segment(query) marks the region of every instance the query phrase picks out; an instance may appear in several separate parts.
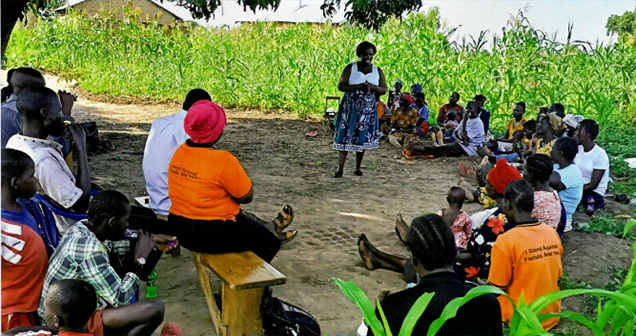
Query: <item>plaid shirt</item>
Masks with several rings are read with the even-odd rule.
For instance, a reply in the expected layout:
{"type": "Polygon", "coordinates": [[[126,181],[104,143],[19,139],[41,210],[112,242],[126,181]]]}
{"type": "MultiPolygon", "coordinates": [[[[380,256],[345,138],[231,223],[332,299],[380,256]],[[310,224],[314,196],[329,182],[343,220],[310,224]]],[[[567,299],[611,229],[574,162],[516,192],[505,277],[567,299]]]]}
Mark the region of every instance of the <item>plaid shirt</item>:
{"type": "MultiPolygon", "coordinates": [[[[82,220],[71,227],[64,236],[56,250],[50,259],[38,308],[38,313],[43,319],[44,307],[44,301],[49,287],[53,282],[63,279],[82,279],[93,285],[99,297],[97,309],[102,309],[109,305],[116,307],[128,304],[136,292],[139,286],[139,277],[133,273],[128,273],[122,280],[110,265],[108,253],[111,247],[98,240],[94,233],[89,230],[84,224],[87,220],[82,220]]],[[[118,249],[126,249],[127,244],[118,243],[112,245],[118,249]]]]}

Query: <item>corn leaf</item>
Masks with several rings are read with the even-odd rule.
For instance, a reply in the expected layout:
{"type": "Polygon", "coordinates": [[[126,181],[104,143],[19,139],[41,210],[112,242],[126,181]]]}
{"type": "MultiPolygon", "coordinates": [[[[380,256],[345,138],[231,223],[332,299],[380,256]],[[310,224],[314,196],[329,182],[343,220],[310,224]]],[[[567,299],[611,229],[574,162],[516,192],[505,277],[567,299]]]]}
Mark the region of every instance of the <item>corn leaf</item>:
{"type": "Polygon", "coordinates": [[[381,306],[380,301],[376,299],[376,305],[380,315],[384,328],[385,331],[387,336],[392,336],[392,332],[389,325],[385,315],[381,306]]]}
{"type": "Polygon", "coordinates": [[[596,324],[583,316],[575,312],[567,311],[556,313],[546,313],[538,315],[538,320],[542,322],[549,319],[554,318],[565,318],[573,320],[582,324],[588,328],[593,331],[596,336],[604,335],[602,326],[599,328],[596,324]]]}
{"type": "Polygon", "coordinates": [[[350,281],[345,282],[337,278],[333,278],[333,279],[345,296],[349,297],[358,307],[363,313],[364,321],[369,325],[375,336],[387,336],[381,324],[376,315],[371,303],[362,290],[356,285],[350,281]]]}
{"type": "Polygon", "coordinates": [[[480,286],[472,289],[463,297],[452,299],[446,306],[439,317],[431,323],[427,335],[436,335],[447,320],[455,317],[459,309],[467,302],[477,297],[488,294],[503,295],[507,297],[515,307],[514,301],[502,290],[498,288],[490,286],[480,286]]]}
{"type": "Polygon", "coordinates": [[[425,310],[435,293],[423,293],[418,299],[411,308],[408,313],[403,322],[399,332],[399,336],[410,336],[417,322],[425,310]]]}

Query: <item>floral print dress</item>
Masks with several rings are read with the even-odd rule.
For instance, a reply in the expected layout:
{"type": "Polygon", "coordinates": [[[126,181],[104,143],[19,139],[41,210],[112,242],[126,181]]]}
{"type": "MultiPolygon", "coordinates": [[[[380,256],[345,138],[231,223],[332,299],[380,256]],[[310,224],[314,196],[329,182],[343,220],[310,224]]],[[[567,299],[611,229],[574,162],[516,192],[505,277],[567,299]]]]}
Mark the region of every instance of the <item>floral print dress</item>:
{"type": "Polygon", "coordinates": [[[505,215],[500,208],[485,210],[490,213],[480,226],[474,230],[473,234],[466,247],[466,251],[472,255],[472,259],[467,261],[455,263],[454,268],[457,275],[462,279],[472,282],[477,283],[481,280],[488,279],[491,257],[491,252],[492,246],[499,235],[513,228],[513,224],[509,223],[505,215]]]}
{"type": "Polygon", "coordinates": [[[399,130],[392,134],[398,139],[401,144],[405,144],[416,143],[419,141],[419,137],[416,133],[416,126],[420,116],[419,112],[415,109],[410,107],[408,111],[403,111],[401,107],[393,108],[391,122],[401,129],[412,128],[412,131],[408,132],[399,130]]]}

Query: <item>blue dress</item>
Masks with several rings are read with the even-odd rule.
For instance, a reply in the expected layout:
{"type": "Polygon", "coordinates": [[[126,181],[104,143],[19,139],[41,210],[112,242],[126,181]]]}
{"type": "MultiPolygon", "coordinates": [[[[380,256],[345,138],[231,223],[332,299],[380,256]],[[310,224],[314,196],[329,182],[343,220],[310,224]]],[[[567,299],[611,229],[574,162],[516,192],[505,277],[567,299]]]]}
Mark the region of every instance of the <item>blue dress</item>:
{"type": "MultiPolygon", "coordinates": [[[[380,135],[376,96],[372,93],[364,93],[363,91],[345,92],[340,105],[336,120],[334,136],[333,149],[340,151],[355,151],[359,152],[369,149],[378,148],[380,135]]],[[[373,71],[365,75],[357,70],[357,63],[352,64],[352,72],[349,81],[350,85],[360,84],[367,80],[377,85],[378,72],[377,68],[373,65],[373,71]]]]}

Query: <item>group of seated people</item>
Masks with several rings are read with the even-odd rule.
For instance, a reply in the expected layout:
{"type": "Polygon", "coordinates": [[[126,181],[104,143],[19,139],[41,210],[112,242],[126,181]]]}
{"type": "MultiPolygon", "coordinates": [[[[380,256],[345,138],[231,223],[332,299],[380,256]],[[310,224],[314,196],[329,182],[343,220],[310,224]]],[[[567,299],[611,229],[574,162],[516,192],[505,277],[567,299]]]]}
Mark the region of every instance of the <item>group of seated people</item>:
{"type": "MultiPolygon", "coordinates": [[[[269,222],[240,209],[254,199],[255,187],[236,157],[229,152],[216,149],[227,123],[225,112],[202,88],[188,92],[181,111],[153,122],[144,151],[143,168],[149,199],[148,209],[131,205],[127,197],[116,190],[92,190],[84,129],[69,118],[75,97],[65,92],[56,93],[45,87],[44,77],[32,68],[17,68],[9,76],[12,93],[2,105],[2,333],[84,333],[94,335],[150,335],[164,322],[164,305],[157,297],[136,302],[140,281],[146,281],[163,253],[169,252],[179,244],[197,253],[220,253],[250,251],[269,263],[284,244],[294,239],[299,232],[288,229],[294,218],[293,208],[287,205],[269,222]],[[61,238],[56,246],[46,245],[38,207],[28,201],[38,192],[55,206],[55,234],[61,238]],[[75,174],[68,159],[72,148],[77,162],[75,174]],[[83,220],[69,220],[63,213],[84,214],[83,220]]],[[[358,242],[360,254],[368,269],[384,268],[404,273],[407,281],[420,283],[412,289],[389,296],[383,301],[391,329],[397,332],[404,315],[421,292],[439,292],[415,328],[426,333],[424,329],[450,299],[464,295],[470,288],[470,283],[500,286],[516,301],[524,289],[526,301],[558,289],[558,281],[562,274],[560,236],[571,224],[572,215],[579,203],[591,210],[602,207],[610,168],[606,153],[594,143],[599,127],[592,119],[562,126],[567,117],[548,111],[533,129],[523,117],[525,104],[517,104],[502,143],[527,144],[527,150],[516,158],[500,157],[499,148],[485,142],[490,113],[482,108],[486,98],[479,95],[464,108],[457,104],[460,95],[454,92],[437,117],[439,130],[459,122],[446,145],[447,134],[436,134],[437,146],[418,147],[417,139],[429,132],[428,109],[420,85],[413,85],[411,94],[400,93],[401,81],[384,109],[391,115],[391,142],[397,141],[408,156],[418,153],[436,156],[462,152],[469,155],[483,154],[485,163],[497,160],[486,172],[482,188],[475,190],[465,185],[450,188],[447,198],[450,208],[415,219],[409,227],[400,216],[395,227],[399,239],[410,248],[410,259],[378,251],[363,234],[358,242]],[[488,201],[492,208],[471,216],[461,210],[464,201],[488,201]],[[536,258],[518,255],[518,251],[530,250],[549,245],[550,257],[536,258]],[[506,162],[522,161],[523,182],[521,172],[506,162]]],[[[471,304],[491,314],[485,323],[451,323],[442,328],[452,334],[478,333],[501,334],[501,320],[510,320],[513,308],[506,300],[485,296],[471,304]]],[[[161,335],[181,335],[177,325],[165,324],[161,335]]],[[[468,320],[470,305],[461,309],[457,319],[468,320]]],[[[556,312],[561,308],[557,301],[544,311],[556,312]]],[[[547,330],[559,320],[551,319],[543,322],[547,330]]]]}
{"type": "MultiPolygon", "coordinates": [[[[389,137],[391,143],[404,149],[403,155],[410,159],[413,155],[446,156],[475,155],[482,162],[475,168],[461,161],[459,170],[464,177],[475,177],[480,187],[476,189],[462,177],[458,186],[450,187],[447,198],[449,207],[439,212],[414,219],[410,228],[399,214],[395,229],[398,237],[410,252],[410,258],[384,252],[375,247],[363,233],[358,240],[359,252],[366,268],[370,270],[381,268],[403,273],[406,281],[415,287],[386,297],[381,303],[392,331],[396,333],[410,308],[423,292],[438,292],[415,327],[414,334],[425,334],[434,318],[449,301],[464,294],[467,290],[465,283],[488,284],[501,288],[517,302],[523,289],[525,303],[559,289],[558,284],[562,274],[561,256],[564,250],[559,238],[572,229],[572,218],[577,209],[591,214],[604,206],[609,177],[609,159],[606,152],[594,142],[599,133],[599,125],[593,120],[565,113],[564,106],[558,103],[539,110],[536,121],[525,119],[526,103],[515,103],[512,120],[507,124],[504,136],[498,139],[488,135],[489,113],[483,107],[486,98],[480,94],[467,104],[466,111],[458,104],[459,94],[453,93],[448,104],[441,108],[437,120],[439,131],[432,133],[433,146],[422,146],[418,137],[404,137],[402,129],[405,123],[393,125],[389,137]],[[488,209],[470,216],[461,210],[463,202],[479,201],[488,209]]],[[[461,308],[456,318],[463,320],[443,326],[443,334],[501,334],[501,321],[510,321],[514,310],[507,299],[500,297],[498,305],[494,300],[472,304],[501,318],[482,320],[480,326],[473,326],[469,306],[461,308]]],[[[407,117],[413,127],[416,113],[409,112],[410,100],[403,95],[393,99],[400,106],[393,109],[393,118],[399,121],[407,117]]],[[[542,312],[559,312],[561,305],[558,301],[545,308],[542,312]]],[[[555,326],[559,319],[541,321],[546,331],[555,326]]]]}
{"type": "MultiPolygon", "coordinates": [[[[32,68],[19,68],[11,71],[8,79],[11,94],[2,104],[2,280],[2,333],[81,332],[93,335],[150,335],[164,322],[164,303],[156,297],[137,301],[140,281],[146,281],[162,255],[181,245],[194,252],[219,253],[250,251],[269,263],[284,244],[296,238],[297,230],[287,230],[294,218],[293,208],[287,204],[273,220],[265,221],[252,214],[241,210],[241,204],[250,203],[254,197],[254,186],[237,159],[229,152],[215,149],[226,125],[226,114],[203,89],[195,89],[188,93],[181,112],[158,120],[152,124],[144,155],[143,169],[150,198],[149,208],[131,205],[127,197],[116,190],[101,190],[91,183],[84,128],[68,119],[75,97],[65,92],[56,93],[45,86],[44,77],[32,68]],[[61,324],[72,328],[67,330],[52,324],[46,301],[59,283],[67,279],[80,279],[92,286],[97,297],[86,319],[80,314],[61,324]],[[75,153],[76,169],[74,174],[64,151],[65,146],[71,146],[75,153]],[[5,132],[5,118],[14,120],[17,112],[19,122],[14,130],[5,132]],[[50,223],[41,206],[50,207],[54,222],[50,223]],[[51,234],[56,235],[55,244],[44,238],[51,234]],[[40,196],[47,200],[47,204],[35,202],[40,196]],[[8,137],[4,147],[5,133],[8,137]]],[[[163,326],[162,335],[180,335],[180,327],[170,323],[163,326]]]]}

